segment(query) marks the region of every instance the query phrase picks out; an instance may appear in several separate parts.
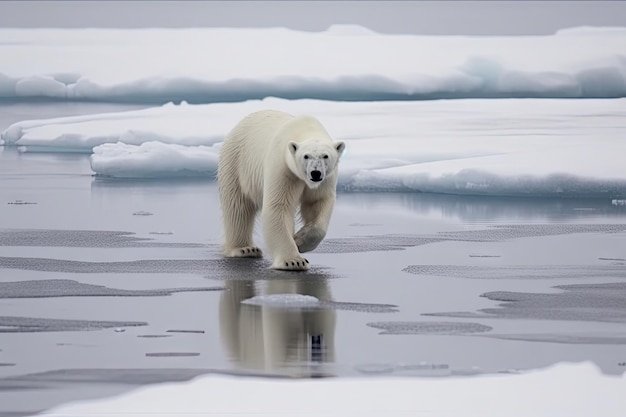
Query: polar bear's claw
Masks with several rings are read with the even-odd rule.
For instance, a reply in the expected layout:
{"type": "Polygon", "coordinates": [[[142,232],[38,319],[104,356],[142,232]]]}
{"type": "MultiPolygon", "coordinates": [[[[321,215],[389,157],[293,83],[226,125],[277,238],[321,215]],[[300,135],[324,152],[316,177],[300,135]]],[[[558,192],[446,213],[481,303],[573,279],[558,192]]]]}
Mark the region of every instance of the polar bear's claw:
{"type": "Polygon", "coordinates": [[[274,265],[274,269],[282,270],[297,271],[305,271],[309,269],[309,261],[304,258],[296,258],[294,259],[285,260],[281,262],[274,265]]]}
{"type": "Polygon", "coordinates": [[[262,257],[262,252],[260,248],[253,246],[248,247],[236,248],[229,251],[226,255],[228,257],[238,257],[253,258],[257,258],[262,257]]]}

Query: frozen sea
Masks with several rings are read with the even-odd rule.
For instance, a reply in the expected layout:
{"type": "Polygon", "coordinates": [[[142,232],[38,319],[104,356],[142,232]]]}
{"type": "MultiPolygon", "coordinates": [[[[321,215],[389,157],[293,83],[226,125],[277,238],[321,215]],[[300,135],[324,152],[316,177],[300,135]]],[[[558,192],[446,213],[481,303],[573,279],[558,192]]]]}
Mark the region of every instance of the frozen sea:
{"type": "Polygon", "coordinates": [[[499,39],[385,36],[356,27],[336,27],[319,35],[280,30],[204,31],[88,31],[79,39],[68,30],[10,32],[14,43],[0,45],[3,54],[30,57],[0,64],[0,130],[4,144],[0,149],[0,416],[27,415],[222,415],[334,415],[527,416],[619,416],[623,413],[626,363],[626,214],[625,123],[624,29],[576,29],[549,36],[499,39]],[[308,257],[313,266],[307,274],[268,270],[269,260],[227,260],[220,257],[221,229],[214,165],[225,133],[246,113],[268,107],[318,116],[335,138],[346,141],[338,198],[328,236],[308,257]],[[302,41],[319,53],[356,45],[353,58],[363,66],[370,52],[366,40],[397,60],[377,63],[365,74],[346,60],[322,73],[298,58],[277,78],[275,67],[241,68],[232,81],[222,60],[213,72],[181,71],[156,59],[161,51],[140,47],[151,39],[169,39],[164,46],[180,60],[198,59],[199,37],[210,43],[232,34],[238,58],[251,52],[249,41],[263,35],[286,46],[302,41]],[[403,48],[437,52],[443,43],[454,53],[432,60],[422,75],[395,70],[416,65],[413,57],[390,54],[403,48]],[[148,65],[139,69],[118,58],[139,52],[148,65]],[[528,46],[551,60],[529,61],[528,46]],[[106,74],[102,62],[121,63],[106,74]],[[510,42],[524,46],[503,54],[510,42]],[[85,44],[100,47],[86,56],[85,44]],[[204,94],[219,84],[220,95],[204,94]],[[51,59],[63,49],[66,59],[51,59]]]}

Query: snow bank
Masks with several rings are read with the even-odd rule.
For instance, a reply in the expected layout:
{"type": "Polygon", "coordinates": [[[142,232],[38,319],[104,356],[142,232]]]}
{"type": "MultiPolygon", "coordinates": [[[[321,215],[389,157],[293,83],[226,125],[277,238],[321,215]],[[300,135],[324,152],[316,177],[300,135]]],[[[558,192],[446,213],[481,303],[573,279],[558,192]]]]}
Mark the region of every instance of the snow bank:
{"type": "Polygon", "coordinates": [[[257,110],[272,108],[296,114],[313,114],[323,122],[333,137],[347,142],[347,150],[341,160],[339,189],[354,191],[414,191],[480,195],[549,196],[574,196],[622,198],[626,195],[626,176],[624,168],[626,125],[626,99],[596,100],[462,100],[375,102],[337,102],[306,100],[265,99],[240,103],[219,103],[204,105],[171,105],[129,112],[20,122],[9,127],[1,136],[7,144],[18,146],[25,151],[82,151],[91,153],[91,167],[97,175],[121,178],[195,176],[214,176],[219,148],[226,134],[244,115],[257,110]]]}
{"type": "Polygon", "coordinates": [[[321,33],[301,32],[278,28],[237,29],[233,28],[121,30],[117,29],[0,29],[0,39],[11,40],[0,44],[0,98],[15,100],[30,98],[160,103],[184,100],[195,102],[235,101],[273,96],[288,98],[311,98],[337,100],[515,97],[589,98],[626,97],[626,30],[622,28],[582,28],[563,30],[552,36],[489,37],[383,35],[358,26],[336,25],[321,33]]]}
{"type": "Polygon", "coordinates": [[[473,378],[366,378],[360,379],[286,380],[230,377],[213,375],[200,377],[185,383],[174,383],[145,387],[111,399],[89,401],[62,406],[41,414],[46,417],[99,416],[149,416],[166,415],[174,417],[190,415],[303,416],[352,416],[367,417],[371,416],[486,417],[586,417],[590,416],[621,417],[626,409],[626,378],[604,377],[592,364],[561,364],[549,369],[516,375],[511,374],[473,378]]]}

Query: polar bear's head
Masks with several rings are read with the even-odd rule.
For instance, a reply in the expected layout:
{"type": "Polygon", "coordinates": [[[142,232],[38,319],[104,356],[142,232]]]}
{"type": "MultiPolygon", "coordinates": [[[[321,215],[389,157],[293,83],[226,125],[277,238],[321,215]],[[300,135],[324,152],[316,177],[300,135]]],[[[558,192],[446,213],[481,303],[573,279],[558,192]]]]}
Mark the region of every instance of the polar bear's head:
{"type": "Polygon", "coordinates": [[[303,180],[309,188],[314,189],[320,186],[328,176],[332,174],[336,169],[339,159],[345,148],[344,142],[336,142],[310,140],[299,143],[291,142],[288,145],[291,158],[288,164],[289,167],[294,174],[303,180]]]}

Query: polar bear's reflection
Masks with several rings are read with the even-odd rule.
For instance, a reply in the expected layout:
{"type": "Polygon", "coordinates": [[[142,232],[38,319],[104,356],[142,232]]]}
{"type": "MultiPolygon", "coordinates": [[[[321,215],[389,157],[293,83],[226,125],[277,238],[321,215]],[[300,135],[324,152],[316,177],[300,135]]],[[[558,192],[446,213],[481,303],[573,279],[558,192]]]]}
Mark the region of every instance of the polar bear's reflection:
{"type": "Polygon", "coordinates": [[[230,289],[222,294],[220,301],[220,323],[222,339],[231,358],[243,369],[263,373],[305,377],[318,377],[327,375],[324,364],[334,362],[334,337],[336,317],[333,308],[287,308],[242,304],[242,301],[259,295],[284,294],[297,294],[313,296],[322,301],[330,301],[331,296],[326,279],[318,279],[303,281],[297,280],[276,280],[260,281],[236,280],[227,281],[226,286],[230,289]]]}

